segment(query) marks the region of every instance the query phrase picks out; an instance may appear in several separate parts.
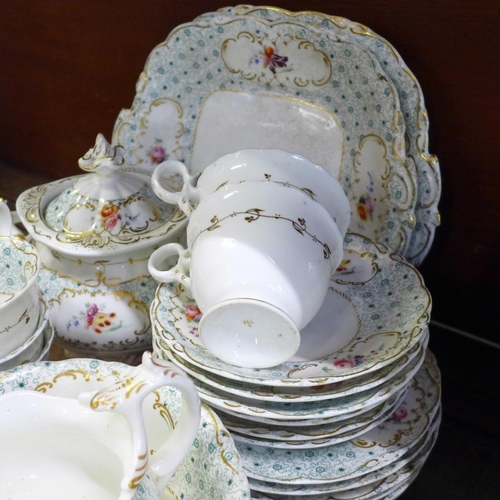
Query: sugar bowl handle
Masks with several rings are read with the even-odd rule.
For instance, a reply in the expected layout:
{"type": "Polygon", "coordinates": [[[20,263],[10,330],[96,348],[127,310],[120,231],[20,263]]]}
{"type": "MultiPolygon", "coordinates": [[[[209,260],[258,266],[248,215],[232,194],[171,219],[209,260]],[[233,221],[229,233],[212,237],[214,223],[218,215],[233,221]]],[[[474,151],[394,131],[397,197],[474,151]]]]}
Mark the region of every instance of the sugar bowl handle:
{"type": "Polygon", "coordinates": [[[142,357],[142,364],[132,370],[127,377],[118,381],[104,389],[94,392],[80,394],[78,401],[96,411],[112,411],[120,413],[127,419],[132,430],[133,448],[133,458],[124,473],[119,500],[132,500],[141,480],[147,472],[152,472],[162,484],[166,484],[188,452],[197,434],[201,415],[200,402],[195,386],[185,373],[172,363],[154,357],[147,351],[142,357]],[[156,452],[148,465],[149,452],[142,412],[142,402],[153,391],[164,386],[175,387],[182,393],[182,408],[177,425],[164,443],[156,452]]]}
{"type": "Polygon", "coordinates": [[[174,160],[168,160],[157,166],[153,172],[152,177],[152,186],[153,190],[158,197],[167,203],[172,204],[177,204],[187,217],[189,218],[194,209],[193,205],[197,205],[200,199],[201,192],[199,188],[195,187],[194,184],[199,175],[190,175],[187,168],[182,162],[174,160]],[[160,181],[161,177],[166,174],[177,174],[182,177],[183,185],[181,190],[177,192],[170,191],[161,185],[160,181]]]}

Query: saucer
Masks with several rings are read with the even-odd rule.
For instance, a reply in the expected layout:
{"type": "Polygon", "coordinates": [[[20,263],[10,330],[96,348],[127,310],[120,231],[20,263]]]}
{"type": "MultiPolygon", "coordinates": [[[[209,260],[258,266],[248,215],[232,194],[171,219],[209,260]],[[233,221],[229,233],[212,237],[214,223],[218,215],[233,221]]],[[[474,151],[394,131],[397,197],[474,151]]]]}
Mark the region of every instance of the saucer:
{"type": "Polygon", "coordinates": [[[256,401],[246,397],[235,396],[223,391],[211,387],[196,379],[192,379],[202,400],[212,406],[221,410],[229,409],[234,413],[278,420],[297,420],[336,417],[346,413],[362,412],[366,409],[370,409],[387,400],[393,395],[406,388],[424,361],[426,349],[422,348],[418,356],[403,370],[394,377],[380,386],[355,394],[341,398],[307,402],[282,402],[256,401]]]}
{"type": "Polygon", "coordinates": [[[306,485],[292,485],[262,481],[250,477],[249,482],[251,489],[258,491],[275,495],[288,495],[295,498],[312,494],[320,494],[341,492],[346,490],[351,491],[356,488],[369,486],[386,478],[397,472],[409,464],[424,461],[426,460],[433,448],[438,436],[441,419],[441,409],[439,409],[429,429],[417,443],[409,448],[408,452],[399,459],[377,470],[349,480],[343,480],[331,483],[306,485]]]}
{"type": "Polygon", "coordinates": [[[44,335],[43,347],[38,355],[31,359],[30,363],[39,362],[48,360],[49,356],[49,352],[55,336],[55,332],[49,319],[44,329],[43,337],[44,335]]]}
{"type": "Polygon", "coordinates": [[[44,299],[40,297],[39,304],[39,315],[37,324],[34,332],[25,342],[25,343],[4,357],[0,359],[0,370],[7,370],[16,366],[31,362],[35,358],[41,353],[44,345],[46,345],[45,332],[48,326],[49,316],[49,311],[46,303],[44,299]]]}
{"type": "Polygon", "coordinates": [[[348,380],[382,368],[408,353],[425,333],[431,309],[431,298],[418,271],[398,255],[389,253],[385,247],[378,245],[359,235],[347,234],[344,240],[344,252],[357,258],[347,259],[332,278],[325,302],[314,319],[301,333],[302,341],[299,353],[314,344],[326,349],[324,357],[302,361],[289,361],[268,369],[246,369],[224,363],[207,352],[199,336],[198,325],[201,314],[195,303],[181,285],[159,285],[151,311],[151,315],[155,322],[157,334],[177,356],[206,371],[231,379],[263,385],[300,387],[323,385],[348,380]]]}
{"type": "MultiPolygon", "coordinates": [[[[244,428],[242,434],[238,433],[239,429],[233,426],[229,425],[223,414],[219,414],[224,423],[232,433],[233,439],[237,442],[253,445],[264,445],[270,448],[295,449],[312,449],[330,446],[354,439],[367,432],[389,418],[397,407],[403,402],[406,391],[401,395],[398,393],[382,404],[377,406],[374,410],[379,414],[374,417],[368,417],[363,413],[362,424],[357,426],[344,426],[343,432],[327,437],[317,438],[306,440],[273,440],[263,437],[262,433],[257,436],[246,436],[244,428]],[[355,427],[350,429],[347,427],[355,427]]],[[[308,428],[313,434],[318,432],[318,427],[327,427],[327,425],[308,428]]],[[[258,427],[254,426],[254,432],[259,431],[258,427]]],[[[295,432],[294,437],[299,436],[295,432]]]]}
{"type": "Polygon", "coordinates": [[[373,422],[378,424],[387,419],[394,410],[395,406],[399,405],[406,392],[404,390],[401,394],[397,394],[363,414],[339,420],[334,419],[329,423],[318,425],[290,426],[282,426],[279,421],[274,425],[266,424],[235,416],[219,410],[219,415],[228,429],[243,437],[277,443],[282,442],[285,447],[302,447],[303,443],[312,443],[311,448],[328,440],[356,433],[365,432],[373,427],[373,422]]]}
{"type": "Polygon", "coordinates": [[[420,341],[406,354],[394,362],[381,369],[362,376],[333,384],[315,386],[312,391],[307,387],[277,387],[251,384],[222,377],[201,369],[176,356],[171,350],[168,354],[169,359],[175,363],[194,378],[199,380],[211,387],[238,396],[250,398],[254,400],[281,402],[304,402],[345,397],[354,394],[379,386],[406,368],[420,351],[422,346],[427,346],[428,334],[427,332],[420,341]]]}
{"type": "Polygon", "coordinates": [[[261,480],[290,484],[319,484],[345,480],[364,475],[372,470],[379,469],[403,456],[414,443],[426,433],[439,407],[440,395],[440,375],[433,355],[428,353],[424,364],[413,380],[402,404],[394,413],[393,417],[356,439],[336,445],[312,450],[284,450],[252,445],[236,444],[241,456],[245,472],[250,477],[261,480]]]}
{"type": "MultiPolygon", "coordinates": [[[[294,429],[298,427],[308,427],[312,429],[325,424],[341,423],[346,420],[350,421],[354,418],[364,418],[368,412],[376,409],[380,409],[380,405],[376,405],[372,407],[367,407],[350,412],[341,413],[337,415],[326,417],[295,419],[281,419],[271,418],[248,414],[244,415],[226,407],[224,410],[218,408],[217,411],[222,415],[225,413],[234,417],[240,417],[245,419],[250,422],[272,426],[279,426],[283,428],[296,430],[294,429]]],[[[408,387],[406,385],[392,396],[397,399],[407,391],[408,387]]]]}

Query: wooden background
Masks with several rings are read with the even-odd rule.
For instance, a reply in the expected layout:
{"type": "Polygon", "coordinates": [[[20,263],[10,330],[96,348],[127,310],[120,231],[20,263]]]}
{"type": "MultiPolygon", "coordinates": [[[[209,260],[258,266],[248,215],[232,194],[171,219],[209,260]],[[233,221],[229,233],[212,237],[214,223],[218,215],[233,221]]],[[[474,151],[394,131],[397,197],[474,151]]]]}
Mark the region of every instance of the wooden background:
{"type": "MultiPolygon", "coordinates": [[[[431,252],[421,270],[434,298],[433,318],[444,324],[499,343],[497,312],[500,308],[500,171],[497,151],[500,109],[499,29],[500,7],[498,0],[475,2],[468,0],[378,0],[307,1],[277,0],[274,5],[292,10],[313,10],[344,17],[363,23],[392,43],[419,80],[424,92],[430,121],[430,151],[438,156],[442,168],[443,191],[440,207],[442,221],[431,252]]],[[[21,186],[33,179],[60,178],[79,173],[77,159],[93,145],[97,133],[102,131],[109,140],[119,109],[130,107],[135,93],[135,83],[150,52],[176,26],[225,5],[213,0],[180,2],[147,0],[26,0],[2,3],[0,19],[0,161],[13,169],[2,169],[1,193],[14,200],[21,186]]]]}

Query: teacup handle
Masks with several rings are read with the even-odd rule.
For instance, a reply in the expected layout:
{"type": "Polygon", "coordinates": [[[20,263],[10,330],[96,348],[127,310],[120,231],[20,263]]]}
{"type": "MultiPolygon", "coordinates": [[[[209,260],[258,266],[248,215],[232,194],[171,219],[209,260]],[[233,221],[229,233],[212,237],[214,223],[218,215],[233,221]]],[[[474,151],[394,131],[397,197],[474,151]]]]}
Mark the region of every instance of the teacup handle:
{"type": "Polygon", "coordinates": [[[196,205],[200,201],[201,190],[193,185],[199,175],[190,175],[187,168],[182,162],[174,160],[168,160],[157,166],[153,172],[152,177],[152,186],[153,190],[158,197],[169,204],[177,204],[187,217],[189,218],[194,209],[193,205],[196,205]],[[183,186],[181,191],[175,192],[165,189],[160,183],[160,178],[166,174],[177,174],[181,175],[183,182],[183,186]]]}
{"type": "Polygon", "coordinates": [[[132,370],[127,377],[99,391],[80,394],[78,401],[96,411],[115,411],[125,416],[132,430],[134,457],[130,468],[125,471],[121,486],[121,493],[118,500],[132,500],[141,480],[148,471],[153,471],[160,481],[165,486],[189,450],[197,434],[201,415],[200,402],[196,388],[186,374],[172,363],[153,357],[150,352],[145,352],[142,358],[142,364],[132,370]],[[182,408],[177,425],[164,443],[155,453],[148,468],[149,451],[142,411],[142,402],[153,391],[164,386],[176,387],[182,394],[182,408]]]}
{"type": "Polygon", "coordinates": [[[148,262],[148,269],[150,273],[157,281],[167,283],[178,282],[191,289],[191,280],[189,276],[190,256],[190,251],[177,243],[170,243],[161,247],[152,253],[148,262]],[[167,258],[178,255],[177,264],[170,269],[164,270],[159,269],[161,265],[167,258]]]}

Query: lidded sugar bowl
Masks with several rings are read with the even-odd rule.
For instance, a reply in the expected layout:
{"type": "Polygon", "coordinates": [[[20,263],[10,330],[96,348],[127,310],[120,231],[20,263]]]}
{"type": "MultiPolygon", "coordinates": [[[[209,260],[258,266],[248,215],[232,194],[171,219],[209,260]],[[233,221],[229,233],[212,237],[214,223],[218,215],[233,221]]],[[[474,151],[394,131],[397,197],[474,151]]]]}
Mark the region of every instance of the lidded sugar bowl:
{"type": "Polygon", "coordinates": [[[87,355],[104,359],[124,360],[147,349],[151,344],[151,325],[149,315],[149,307],[158,285],[147,270],[147,262],[152,252],[166,242],[177,241],[183,236],[186,223],[184,214],[158,199],[152,190],[149,174],[126,168],[120,146],[111,146],[100,133],[94,147],[79,160],[79,166],[88,173],[60,180],[29,189],[19,196],[16,206],[19,217],[34,241],[44,268],[39,275],[39,286],[48,297],[51,308],[50,316],[56,333],[55,342],[66,350],[67,355],[87,355]]]}

